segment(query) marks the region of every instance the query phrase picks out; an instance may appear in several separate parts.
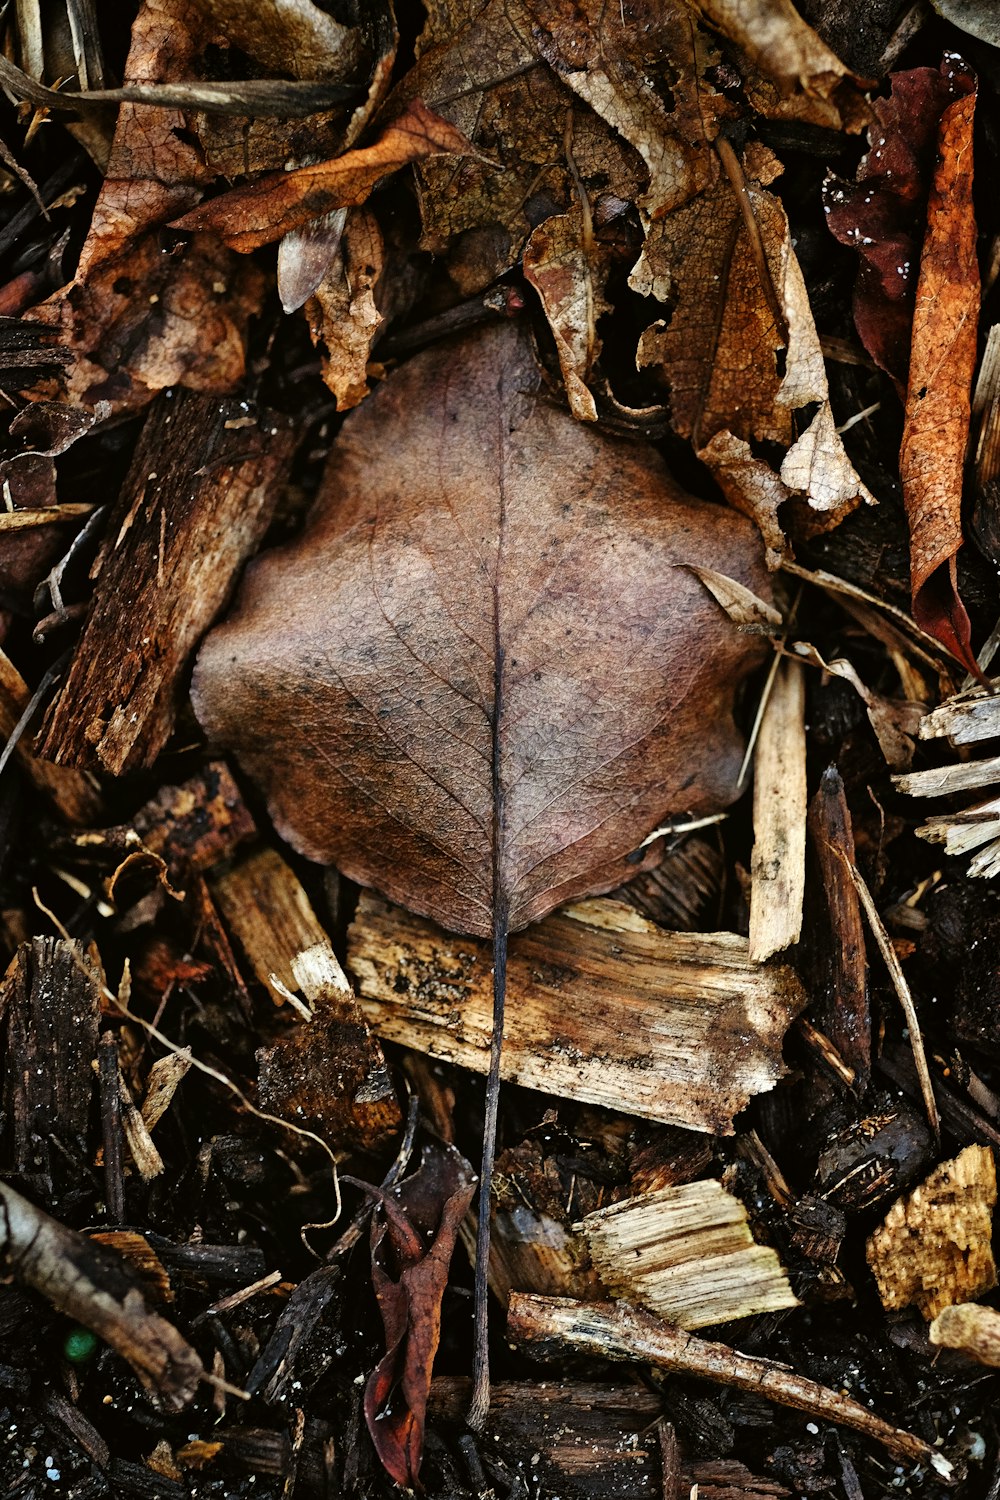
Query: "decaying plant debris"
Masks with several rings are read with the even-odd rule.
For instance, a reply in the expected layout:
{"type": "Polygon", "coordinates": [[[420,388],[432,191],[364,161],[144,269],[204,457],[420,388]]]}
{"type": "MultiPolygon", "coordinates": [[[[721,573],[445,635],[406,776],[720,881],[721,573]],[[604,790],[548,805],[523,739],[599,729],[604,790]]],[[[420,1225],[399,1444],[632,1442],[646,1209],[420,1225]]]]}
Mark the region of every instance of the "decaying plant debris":
{"type": "Polygon", "coordinates": [[[997,690],[1000,433],[995,176],[1000,52],[976,6],[774,0],[467,0],[429,4],[136,0],[118,14],[74,0],[20,2],[2,17],[0,157],[0,940],[0,1259],[0,1491],[34,1497],[385,1496],[753,1497],[1000,1494],[994,1152],[1000,1145],[997,946],[1000,819],[997,690]],[[489,1065],[502,1070],[496,1168],[477,1180],[489,1065]],[[488,1281],[493,1386],[486,1412],[483,1352],[488,1281]]]}

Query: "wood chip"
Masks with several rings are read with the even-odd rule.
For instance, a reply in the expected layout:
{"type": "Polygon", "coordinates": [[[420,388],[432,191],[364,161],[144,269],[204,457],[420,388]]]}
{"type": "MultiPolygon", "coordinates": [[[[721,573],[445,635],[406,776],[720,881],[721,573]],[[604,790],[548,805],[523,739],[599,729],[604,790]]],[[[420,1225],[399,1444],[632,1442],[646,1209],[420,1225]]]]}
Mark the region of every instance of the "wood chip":
{"type": "Polygon", "coordinates": [[[5,1101],[13,1151],[9,1166],[30,1178],[65,1168],[66,1157],[85,1159],[92,1104],[103,977],[79,943],[40,937],[19,948],[0,985],[0,1014],[8,1011],[5,1101]]]}
{"type": "Polygon", "coordinates": [[[951,1304],[974,1300],[997,1285],[997,1272],[991,1248],[992,1216],[997,1196],[996,1170],[991,1148],[971,1144],[952,1160],[942,1163],[921,1185],[897,1201],[867,1244],[867,1256],[884,1306],[889,1310],[915,1305],[929,1322],[951,1304]]]}
{"type": "Polygon", "coordinates": [[[892,777],[894,784],[904,794],[920,797],[938,797],[994,785],[1000,783],[1000,755],[982,760],[954,763],[944,766],[892,777]]]}
{"type": "MultiPolygon", "coordinates": [[[[300,954],[320,946],[329,949],[327,934],[317,918],[307,894],[294,872],[275,850],[261,848],[209,881],[211,889],[229,932],[234,936],[255,978],[279,1006],[289,1000],[307,1016],[308,1012],[298,997],[298,983],[293,972],[293,962],[300,954]]],[[[350,987],[330,949],[334,984],[349,993],[350,987]]]]}
{"type": "Polygon", "coordinates": [[[774,1250],[754,1243],[743,1204],[711,1178],[622,1201],[586,1217],[579,1225],[604,1286],[616,1297],[648,1307],[679,1328],[695,1328],[799,1305],[774,1250]]]}
{"type": "Polygon", "coordinates": [[[1000,1366],[1000,1311],[974,1303],[958,1303],[944,1308],[933,1321],[929,1330],[929,1337],[932,1344],[958,1350],[985,1365],[1000,1366]]]}
{"type": "MultiPolygon", "coordinates": [[[[746,939],[734,933],[684,934],[664,932],[621,903],[597,899],[566,908],[511,938],[508,961],[509,1010],[505,1036],[503,1077],[531,1088],[616,1109],[626,1105],[634,1115],[703,1131],[732,1133],[734,1117],[755,1094],[768,1091],[785,1071],[780,1056],[782,1035],[806,1001],[795,972],[784,966],[763,969],[751,962],[746,939]]],[[[481,1072],[487,1070],[492,1022],[492,952],[484,942],[451,934],[365,892],[348,935],[348,963],[369,1021],[382,1037],[481,1072]]]]}
{"type": "Polygon", "coordinates": [[[946,737],[953,746],[1000,738],[1000,694],[993,687],[967,695],[957,695],[924,716],[919,727],[920,739],[946,737]]]}
{"type": "Polygon", "coordinates": [[[871,1023],[867,983],[868,971],[860,901],[848,867],[856,863],[852,822],[842,778],[834,765],[825,770],[809,807],[808,827],[819,871],[828,920],[815,935],[821,947],[820,961],[829,978],[820,1013],[830,1042],[863,1088],[871,1068],[871,1023]]]}
{"type": "MultiPolygon", "coordinates": [[[[31,748],[31,734],[23,734],[15,752],[18,761],[34,785],[67,822],[74,826],[102,821],[102,799],[91,774],[67,767],[55,767],[38,759],[31,748]]],[[[31,691],[7,655],[0,649],[0,741],[9,740],[31,701],[31,691]]]]}
{"type": "Polygon", "coordinates": [[[807,809],[804,669],[798,661],[786,660],[780,663],[762,721],[755,757],[753,818],[755,838],[751,866],[750,931],[750,957],[760,963],[797,942],[801,931],[805,878],[806,813],[807,809]]]}
{"type": "Polygon", "coordinates": [[[287,1000],[300,1018],[288,1033],[258,1053],[260,1098],[264,1109],[320,1133],[326,1141],[348,1141],[370,1149],[399,1128],[403,1119],[382,1051],[367,1022],[301,883],[276,850],[259,849],[211,882],[225,922],[246,957],[254,976],[279,1004],[287,1000]]]}

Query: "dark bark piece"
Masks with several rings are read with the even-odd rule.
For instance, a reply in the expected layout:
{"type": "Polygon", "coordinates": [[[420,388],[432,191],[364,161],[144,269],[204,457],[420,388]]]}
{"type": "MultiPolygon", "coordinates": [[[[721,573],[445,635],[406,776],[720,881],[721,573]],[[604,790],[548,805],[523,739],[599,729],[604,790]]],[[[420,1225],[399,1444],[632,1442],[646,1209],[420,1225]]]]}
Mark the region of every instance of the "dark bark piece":
{"type": "Polygon", "coordinates": [[[117,1035],[107,1030],[100,1038],[98,1046],[98,1072],[102,1125],[104,1179],[107,1220],[112,1224],[121,1225],[124,1221],[124,1189],[121,1085],[117,1035]]]}
{"type": "Polygon", "coordinates": [[[296,542],[251,567],[235,616],[209,636],[199,658],[192,692],[204,725],[266,790],[277,826],[295,847],[454,929],[489,935],[498,904],[513,931],[580,892],[611,888],[639,870],[625,859],[659,818],[672,811],[713,811],[735,797],[741,745],[731,717],[734,689],[761,656],[760,642],[737,633],[684,563],[715,567],[768,595],[759,542],[745,519],[693,501],[676,488],[654,452],[588,431],[543,399],[536,363],[525,333],[507,324],[414,358],[345,422],[310,525],[296,542]]]}
{"type": "Polygon", "coordinates": [[[147,849],[161,857],[178,883],[183,883],[183,872],[203,872],[233,856],[239,846],[255,836],[257,827],[228,768],[223,761],[211,761],[200,773],[178,786],[166,785],[134,815],[131,825],[147,849]]]}
{"type": "Polygon", "coordinates": [[[49,938],[37,938],[19,949],[0,985],[0,1012],[8,1011],[5,1112],[11,1126],[12,1168],[18,1174],[51,1182],[54,1169],[66,1170],[66,1155],[81,1164],[90,1158],[87,1139],[94,1085],[93,1063],[97,1055],[102,977],[79,943],[49,938]]]}
{"type": "Polygon", "coordinates": [[[91,613],[64,684],[43,725],[36,753],[64,765],[96,765],[117,775],[150,763],[171,733],[184,672],[200,638],[229,595],[240,568],[264,535],[296,441],[287,422],[268,413],[249,414],[246,404],[175,391],[159,395],[148,418],[126,483],[110,518],[106,543],[91,572],[97,583],[91,613]]]}
{"type": "MultiPolygon", "coordinates": [[[[576,1500],[659,1500],[661,1463],[655,1425],[663,1407],[659,1394],[637,1386],[562,1381],[505,1383],[494,1386],[486,1440],[492,1446],[498,1439],[505,1454],[510,1453],[527,1466],[541,1494],[574,1496],[576,1500]]],[[[460,1422],[468,1405],[470,1381],[444,1376],[433,1381],[428,1412],[441,1421],[460,1422]]]]}
{"type": "Polygon", "coordinates": [[[813,844],[830,923],[819,939],[823,972],[828,976],[821,1025],[844,1061],[854,1070],[856,1085],[861,1093],[867,1084],[871,1062],[871,1023],[867,985],[867,962],[860,902],[848,868],[856,862],[852,823],[842,780],[836,767],[826,769],[810,805],[808,827],[813,844]]]}
{"type": "MultiPolygon", "coordinates": [[[[30,747],[31,736],[22,732],[14,754],[35,787],[66,822],[76,826],[102,822],[104,815],[101,797],[91,774],[71,767],[57,767],[38,759],[30,747]]],[[[0,650],[0,741],[9,740],[31,703],[32,695],[26,683],[5,653],[0,650]]]]}
{"type": "Polygon", "coordinates": [[[651,920],[668,929],[678,931],[704,930],[717,924],[715,911],[721,891],[723,868],[722,850],[705,838],[693,836],[683,839],[676,848],[668,848],[661,863],[640,875],[614,893],[615,898],[627,902],[651,920]]]}

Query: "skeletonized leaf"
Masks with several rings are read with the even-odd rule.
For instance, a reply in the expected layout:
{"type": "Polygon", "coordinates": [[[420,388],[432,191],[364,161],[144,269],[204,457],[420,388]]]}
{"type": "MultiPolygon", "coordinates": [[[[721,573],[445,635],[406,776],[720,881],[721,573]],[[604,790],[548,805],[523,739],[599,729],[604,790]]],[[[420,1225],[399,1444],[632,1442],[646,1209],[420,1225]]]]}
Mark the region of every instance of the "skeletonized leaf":
{"type": "Polygon", "coordinates": [[[737,632],[686,565],[715,567],[767,599],[769,592],[757,538],[742,517],[691,500],[676,488],[653,451],[595,434],[541,398],[538,368],[525,333],[510,325],[487,329],[460,347],[437,347],[405,365],[345,424],[309,527],[299,540],[250,568],[236,613],[206,639],[192,689],[202,723],[266,790],[277,827],[300,851],[455,929],[489,935],[495,914],[515,930],[575,895],[614,887],[640,868],[626,856],[670,812],[715,810],[734,799],[742,751],[731,710],[737,685],[767,647],[737,632]]]}

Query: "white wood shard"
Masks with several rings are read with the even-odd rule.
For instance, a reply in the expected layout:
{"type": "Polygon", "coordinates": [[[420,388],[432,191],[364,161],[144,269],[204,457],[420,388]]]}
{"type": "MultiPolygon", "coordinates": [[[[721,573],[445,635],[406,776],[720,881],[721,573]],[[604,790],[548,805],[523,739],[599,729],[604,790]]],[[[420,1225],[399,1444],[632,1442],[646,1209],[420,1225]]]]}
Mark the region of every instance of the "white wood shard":
{"type": "Polygon", "coordinates": [[[750,957],[760,963],[797,942],[801,931],[804,892],[807,802],[804,669],[801,663],[788,659],[780,663],[762,721],[755,756],[753,817],[755,841],[752,854],[749,941],[750,957]]]}
{"type": "Polygon", "coordinates": [[[691,1329],[799,1305],[774,1249],[754,1242],[744,1205],[713,1179],[666,1188],[621,1202],[587,1216],[578,1226],[587,1241],[595,1269],[613,1296],[648,1307],[676,1327],[691,1329]]]}

